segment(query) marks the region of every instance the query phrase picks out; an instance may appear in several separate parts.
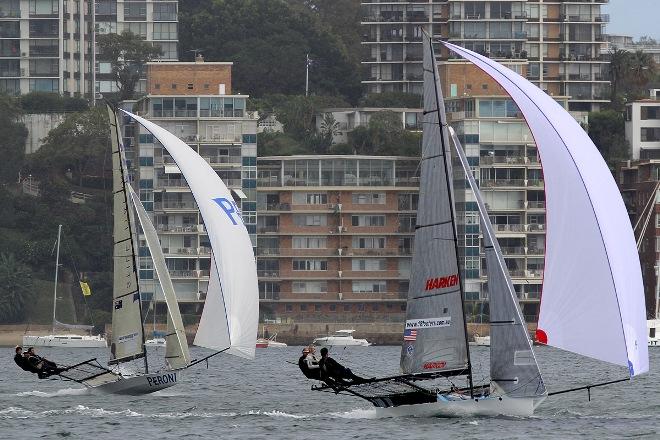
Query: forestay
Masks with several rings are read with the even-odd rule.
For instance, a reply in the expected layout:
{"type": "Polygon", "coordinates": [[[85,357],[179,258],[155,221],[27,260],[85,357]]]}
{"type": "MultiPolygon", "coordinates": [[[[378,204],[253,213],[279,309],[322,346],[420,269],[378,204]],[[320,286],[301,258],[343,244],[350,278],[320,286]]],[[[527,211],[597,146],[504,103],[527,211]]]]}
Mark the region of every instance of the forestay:
{"type": "Polygon", "coordinates": [[[510,397],[533,397],[545,395],[546,391],[532,348],[532,344],[527,331],[527,327],[519,306],[517,297],[510,278],[502,253],[480,192],[465,154],[454,130],[450,126],[449,130],[459,159],[478,206],[482,228],[487,272],[490,319],[490,379],[498,386],[495,392],[501,391],[510,397]]]}
{"type": "Polygon", "coordinates": [[[141,305],[137,272],[135,266],[135,256],[131,229],[132,219],[132,211],[128,209],[126,188],[129,184],[125,172],[124,158],[120,145],[121,141],[116,116],[112,110],[108,108],[111,130],[113,178],[113,287],[112,322],[111,359],[108,363],[116,363],[128,361],[145,356],[143,331],[141,315],[141,305]]]}
{"type": "Polygon", "coordinates": [[[224,319],[215,315],[217,307],[207,309],[206,305],[201,318],[195,343],[201,346],[217,350],[226,350],[227,353],[248,358],[254,358],[258,319],[258,289],[255,260],[250,239],[241,217],[240,210],[234,201],[228,189],[216,173],[206,161],[176,136],[155,124],[131,113],[125,112],[152,133],[170,154],[188,183],[198,206],[208,234],[213,254],[212,264],[217,272],[217,278],[209,280],[210,285],[217,282],[218,288],[211,291],[212,295],[207,295],[206,304],[212,301],[222,301],[226,315],[224,319]],[[218,328],[216,322],[226,322],[225,328],[218,328]]]}
{"type": "Polygon", "coordinates": [[[462,302],[462,289],[458,266],[456,237],[449,165],[444,106],[430,39],[424,37],[424,111],[420,189],[414,250],[401,357],[401,370],[405,373],[413,373],[458,370],[466,374],[468,367],[468,351],[462,302]],[[443,125],[444,137],[439,122],[440,117],[443,125]]]}
{"type": "Polygon", "coordinates": [[[648,371],[644,297],[639,259],[631,226],[622,198],[611,173],[597,149],[584,130],[566,110],[540,89],[511,70],[490,59],[450,43],[442,42],[446,47],[475,64],[503,87],[515,101],[527,122],[537,145],[543,168],[545,182],[547,230],[544,278],[537,339],[550,345],[601,360],[628,367],[631,376],[648,371]]]}
{"type": "Polygon", "coordinates": [[[137,213],[154,265],[163,293],[167,309],[166,351],[165,355],[166,361],[171,369],[185,368],[190,362],[190,355],[186,335],[174,289],[169,273],[157,233],[148,215],[133,188],[129,185],[130,196],[137,213]]]}

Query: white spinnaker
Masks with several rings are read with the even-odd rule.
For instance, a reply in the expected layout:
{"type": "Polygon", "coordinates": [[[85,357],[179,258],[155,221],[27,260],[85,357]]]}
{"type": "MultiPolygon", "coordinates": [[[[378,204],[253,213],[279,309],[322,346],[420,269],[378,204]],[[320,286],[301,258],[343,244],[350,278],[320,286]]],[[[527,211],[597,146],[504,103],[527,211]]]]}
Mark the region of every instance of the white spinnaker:
{"type": "Polygon", "coordinates": [[[211,256],[211,265],[209,282],[203,311],[195,338],[194,345],[221,350],[230,345],[229,336],[227,329],[227,317],[223,295],[216,267],[217,267],[213,253],[211,256]]]}
{"type": "Polygon", "coordinates": [[[144,234],[161,287],[167,308],[168,326],[166,340],[166,360],[171,369],[185,368],[191,361],[186,335],[174,289],[156,231],[138,196],[130,185],[128,185],[130,196],[144,234]]]}
{"type": "Polygon", "coordinates": [[[499,83],[509,94],[522,112],[537,144],[545,179],[547,230],[544,279],[537,336],[549,345],[608,362],[628,367],[631,376],[648,372],[648,362],[644,297],[640,265],[633,232],[624,204],[612,175],[594,144],[576,120],[552,98],[537,87],[511,70],[492,60],[453,44],[441,42],[448,48],[477,66],[499,83]]]}
{"type": "Polygon", "coordinates": [[[236,205],[229,190],[208,163],[185,143],[168,131],[149,121],[128,112],[124,111],[154,135],[170,154],[188,183],[198,206],[208,233],[218,277],[219,289],[226,313],[226,327],[222,329],[216,326],[216,321],[223,319],[216,316],[203,317],[208,312],[205,307],[198,331],[209,337],[196,338],[196,345],[217,350],[225,350],[229,354],[254,359],[256,339],[258,328],[258,288],[256,267],[251,240],[240,216],[240,210],[236,205]]]}

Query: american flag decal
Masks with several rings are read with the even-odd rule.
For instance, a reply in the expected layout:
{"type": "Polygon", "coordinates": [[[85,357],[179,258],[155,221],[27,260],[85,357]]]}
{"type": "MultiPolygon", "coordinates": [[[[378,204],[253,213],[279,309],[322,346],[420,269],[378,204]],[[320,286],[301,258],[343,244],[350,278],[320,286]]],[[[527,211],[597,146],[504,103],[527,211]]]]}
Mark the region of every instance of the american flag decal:
{"type": "Polygon", "coordinates": [[[406,341],[415,341],[417,336],[417,330],[413,329],[405,329],[404,331],[403,340],[406,341]]]}

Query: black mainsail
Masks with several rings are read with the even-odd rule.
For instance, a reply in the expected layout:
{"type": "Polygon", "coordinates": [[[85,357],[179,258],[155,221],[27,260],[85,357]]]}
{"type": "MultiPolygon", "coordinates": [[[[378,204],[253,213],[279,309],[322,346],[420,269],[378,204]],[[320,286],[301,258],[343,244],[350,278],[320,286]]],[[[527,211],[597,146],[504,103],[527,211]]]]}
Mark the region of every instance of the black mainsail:
{"type": "Polygon", "coordinates": [[[449,140],[443,98],[430,36],[425,35],[423,39],[424,102],[423,131],[419,200],[414,250],[400,365],[403,374],[430,373],[440,373],[444,375],[469,375],[471,388],[471,369],[463,300],[463,287],[459,268],[456,218],[453,203],[449,140]]]}

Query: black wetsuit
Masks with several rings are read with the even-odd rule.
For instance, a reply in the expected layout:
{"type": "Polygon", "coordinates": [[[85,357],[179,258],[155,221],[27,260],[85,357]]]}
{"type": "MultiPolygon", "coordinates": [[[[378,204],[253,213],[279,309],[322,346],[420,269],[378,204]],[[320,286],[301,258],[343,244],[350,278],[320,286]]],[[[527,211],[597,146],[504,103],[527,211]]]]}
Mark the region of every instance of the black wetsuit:
{"type": "Polygon", "coordinates": [[[345,384],[350,383],[354,384],[364,382],[366,379],[353,374],[351,370],[343,366],[333,359],[329,357],[321,359],[319,362],[322,379],[328,383],[328,380],[336,382],[340,384],[345,384]]]}
{"type": "Polygon", "coordinates": [[[40,357],[41,356],[33,355],[28,358],[27,362],[31,368],[30,371],[38,374],[40,378],[44,378],[49,376],[53,374],[58,374],[61,370],[55,363],[40,357]]]}
{"type": "Polygon", "coordinates": [[[315,369],[310,369],[306,359],[307,355],[302,355],[299,359],[298,364],[299,368],[306,377],[310,379],[319,380],[321,379],[321,368],[315,369]]]}
{"type": "Polygon", "coordinates": [[[23,355],[19,353],[17,353],[14,357],[15,362],[19,367],[25,371],[29,371],[31,372],[32,370],[23,355]]]}

